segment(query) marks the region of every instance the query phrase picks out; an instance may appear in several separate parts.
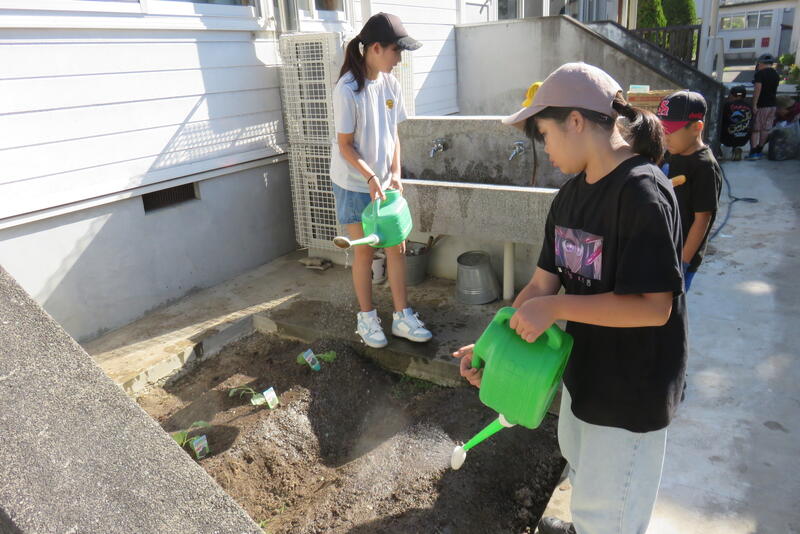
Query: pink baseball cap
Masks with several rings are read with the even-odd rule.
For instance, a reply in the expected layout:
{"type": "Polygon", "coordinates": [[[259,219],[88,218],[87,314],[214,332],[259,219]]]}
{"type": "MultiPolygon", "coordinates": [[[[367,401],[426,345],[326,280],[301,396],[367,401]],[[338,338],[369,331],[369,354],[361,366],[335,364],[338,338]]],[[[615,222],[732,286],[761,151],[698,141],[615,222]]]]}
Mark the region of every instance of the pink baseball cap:
{"type": "Polygon", "coordinates": [[[617,111],[613,109],[612,104],[617,95],[623,90],[618,83],[608,74],[600,68],[581,62],[564,64],[548,76],[539,88],[531,104],[515,113],[501,120],[504,124],[517,125],[548,107],[582,108],[607,115],[614,119],[618,117],[617,111]]]}

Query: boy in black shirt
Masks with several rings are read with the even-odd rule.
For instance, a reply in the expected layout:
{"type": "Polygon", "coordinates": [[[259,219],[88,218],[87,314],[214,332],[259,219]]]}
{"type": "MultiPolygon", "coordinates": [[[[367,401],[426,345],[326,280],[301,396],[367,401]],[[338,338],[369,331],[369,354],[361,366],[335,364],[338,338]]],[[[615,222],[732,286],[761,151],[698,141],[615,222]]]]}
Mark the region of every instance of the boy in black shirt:
{"type": "Polygon", "coordinates": [[[754,85],[753,106],[755,113],[754,123],[751,138],[751,150],[746,160],[757,160],[764,157],[763,148],[774,122],[776,113],[776,96],[780,78],[773,66],[775,59],[771,54],[764,54],[757,60],[756,71],[753,81],[754,85]]]}
{"type": "Polygon", "coordinates": [[[741,160],[742,148],[749,140],[753,117],[753,110],[751,104],[746,99],[746,88],[740,85],[732,88],[723,109],[721,140],[722,145],[733,149],[732,160],[737,161],[741,160]]]}
{"type": "Polygon", "coordinates": [[[662,100],[657,113],[664,128],[667,152],[663,169],[672,182],[679,205],[684,243],[682,253],[685,290],[689,290],[694,276],[703,259],[709,234],[716,216],[722,181],[721,170],[709,147],[703,143],[702,136],[706,107],[705,99],[699,93],[685,90],[676,92],[662,100]]]}

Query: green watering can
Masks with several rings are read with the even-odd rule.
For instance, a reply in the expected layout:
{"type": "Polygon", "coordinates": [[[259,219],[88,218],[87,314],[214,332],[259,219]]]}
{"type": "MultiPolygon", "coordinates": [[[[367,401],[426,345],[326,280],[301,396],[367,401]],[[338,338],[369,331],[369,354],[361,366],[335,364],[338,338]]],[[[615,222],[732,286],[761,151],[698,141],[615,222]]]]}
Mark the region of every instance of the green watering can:
{"type": "Polygon", "coordinates": [[[369,245],[375,248],[386,248],[398,245],[406,240],[411,231],[413,226],[410,212],[406,201],[398,190],[385,190],[386,201],[375,199],[362,211],[362,226],[365,237],[353,241],[343,236],[338,236],[333,239],[334,244],[339,248],[346,249],[358,245],[369,245]]]}
{"type": "Polygon", "coordinates": [[[474,346],[472,368],[483,368],[479,398],[486,405],[499,413],[499,417],[478,433],[464,445],[456,447],[451,458],[452,469],[459,469],[466,459],[466,452],[500,430],[519,424],[531,429],[537,428],[543,419],[557,391],[573,345],[573,338],[553,323],[534,343],[525,342],[510,326],[509,321],[517,309],[510,307],[501,308],[474,346]]]}

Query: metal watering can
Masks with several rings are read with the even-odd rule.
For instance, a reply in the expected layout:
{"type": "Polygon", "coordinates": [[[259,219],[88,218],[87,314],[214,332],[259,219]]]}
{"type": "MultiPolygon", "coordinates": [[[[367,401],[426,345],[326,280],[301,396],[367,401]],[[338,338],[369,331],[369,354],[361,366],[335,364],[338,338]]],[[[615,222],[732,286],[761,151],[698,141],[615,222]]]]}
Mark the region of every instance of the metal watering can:
{"type": "Polygon", "coordinates": [[[509,322],[517,309],[510,307],[501,308],[474,346],[472,368],[483,368],[479,397],[484,404],[499,413],[499,417],[478,433],[464,445],[456,447],[451,458],[451,467],[458,470],[466,459],[466,452],[500,430],[519,424],[531,429],[537,428],[543,419],[557,391],[573,345],[573,338],[554,324],[533,343],[526,342],[510,327],[509,322]]]}
{"type": "Polygon", "coordinates": [[[362,213],[362,226],[365,237],[351,241],[348,237],[338,236],[332,240],[337,247],[344,249],[359,245],[369,245],[375,248],[386,248],[398,245],[406,240],[412,229],[413,225],[411,215],[406,201],[398,190],[385,190],[386,201],[381,201],[379,197],[368,204],[362,213]]]}

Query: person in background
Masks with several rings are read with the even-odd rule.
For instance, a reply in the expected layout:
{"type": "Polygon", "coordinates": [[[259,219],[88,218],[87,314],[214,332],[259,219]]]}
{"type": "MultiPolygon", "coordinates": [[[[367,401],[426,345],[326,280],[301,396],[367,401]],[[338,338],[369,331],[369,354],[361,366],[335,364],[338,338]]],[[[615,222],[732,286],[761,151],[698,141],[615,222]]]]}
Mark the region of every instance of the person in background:
{"type": "MultiPolygon", "coordinates": [[[[423,45],[409,36],[398,17],[385,13],[377,13],[367,21],[359,34],[348,44],[339,80],[333,92],[334,117],[337,136],[332,148],[331,175],[338,220],[346,227],[351,239],[363,238],[361,215],[366,206],[375,199],[386,200],[384,190],[391,188],[402,191],[400,152],[397,125],[406,119],[400,84],[390,71],[400,62],[402,50],[415,50],[423,45]]],[[[407,302],[405,244],[385,249],[394,308],[392,334],[417,342],[427,342],[433,337],[407,302]]],[[[368,246],[357,246],[352,269],[353,282],[360,309],[356,319],[358,333],[367,346],[381,348],[389,344],[372,303],[371,269],[374,249],[368,246]]]]}
{"type": "Polygon", "coordinates": [[[800,116],[800,102],[796,97],[788,96],[781,96],[776,98],[776,122],[785,126],[797,121],[800,116]]]}
{"type": "Polygon", "coordinates": [[[730,148],[732,152],[731,159],[737,161],[742,160],[742,147],[748,143],[753,119],[753,109],[750,102],[746,100],[746,88],[740,85],[732,88],[723,108],[721,142],[724,147],[730,148]]]}
{"type": "Polygon", "coordinates": [[[750,152],[746,159],[752,161],[764,158],[763,149],[775,119],[776,111],[776,97],[780,78],[777,72],[773,67],[776,59],[770,54],[763,54],[758,58],[755,75],[753,80],[754,86],[754,91],[752,104],[755,111],[750,152]]]}
{"type": "Polygon", "coordinates": [[[667,152],[663,169],[672,182],[679,207],[684,242],[682,256],[685,291],[689,291],[694,276],[702,262],[708,238],[716,216],[722,181],[722,172],[711,150],[703,141],[702,136],[706,111],[706,101],[700,93],[684,90],[673,93],[661,101],[657,114],[663,123],[667,152]]]}

